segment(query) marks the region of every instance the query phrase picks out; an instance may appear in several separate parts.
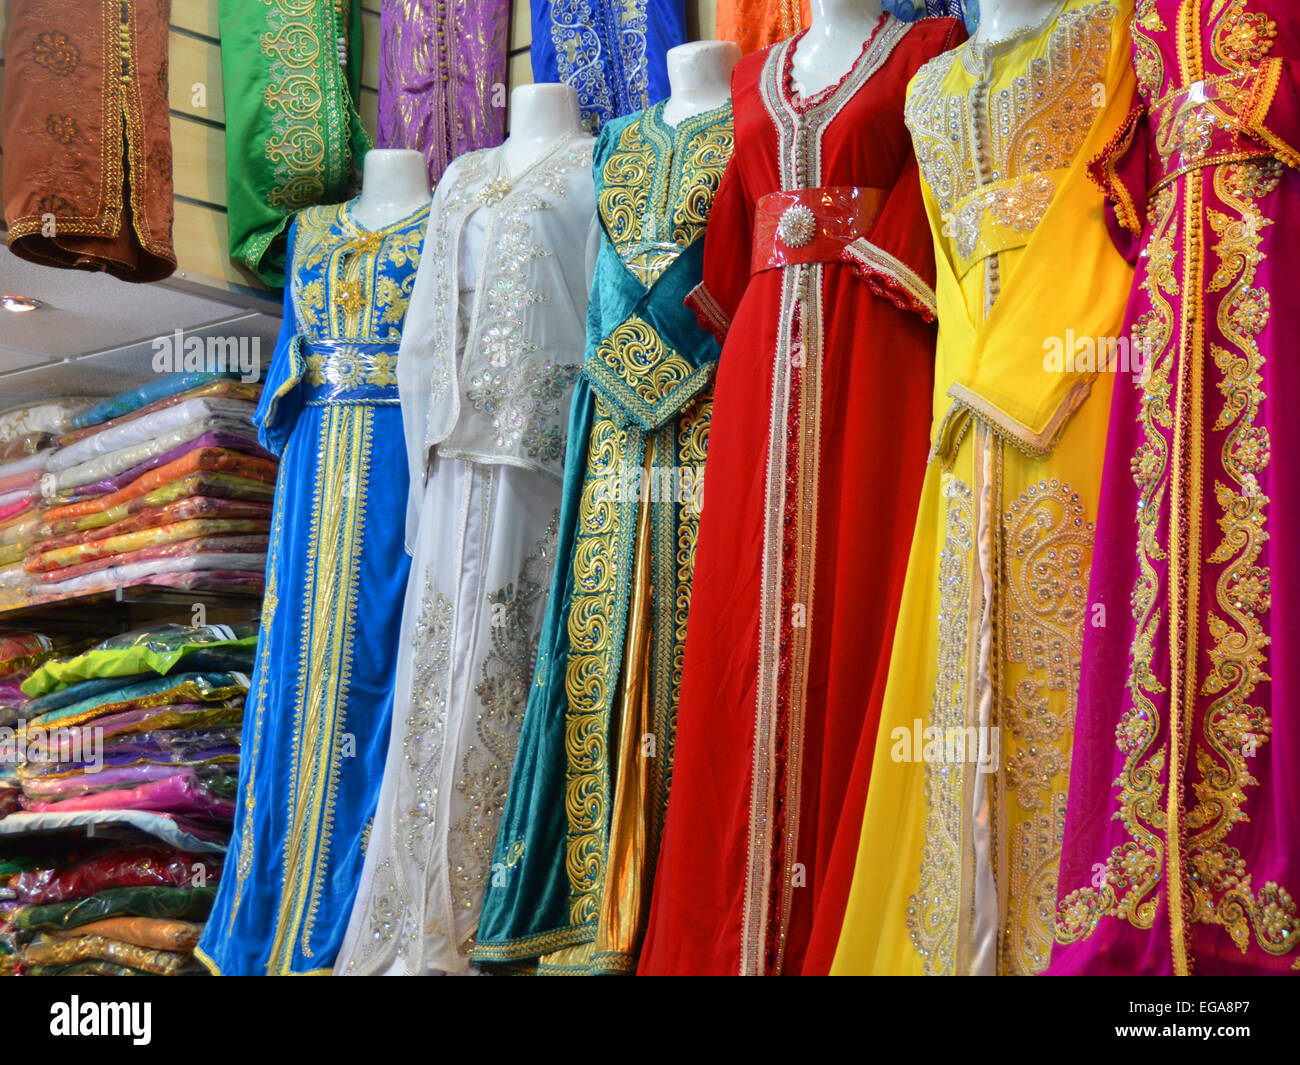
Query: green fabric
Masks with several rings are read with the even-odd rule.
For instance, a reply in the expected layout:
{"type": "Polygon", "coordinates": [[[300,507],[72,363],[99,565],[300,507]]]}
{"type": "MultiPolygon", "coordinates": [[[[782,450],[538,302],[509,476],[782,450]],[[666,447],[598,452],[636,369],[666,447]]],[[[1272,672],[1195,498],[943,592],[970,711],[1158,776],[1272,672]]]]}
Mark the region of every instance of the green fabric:
{"type": "Polygon", "coordinates": [[[204,920],[210,911],[216,894],[215,886],[198,887],[143,886],[112,888],[83,899],[18,908],[14,916],[14,927],[21,929],[69,929],[108,917],[133,916],[190,920],[204,920]]]}
{"type": "Polygon", "coordinates": [[[348,200],[353,193],[355,165],[372,145],[357,112],[362,48],[360,0],[348,0],[344,19],[337,14],[333,0],[221,0],[219,11],[225,109],[228,229],[232,260],[250,269],[268,286],[279,289],[284,283],[285,229],[293,214],[304,207],[348,200]],[[337,63],[337,38],[345,35],[349,43],[346,70],[337,63]]]}
{"type": "Polygon", "coordinates": [[[235,628],[208,626],[193,628],[176,627],[169,631],[147,630],[125,639],[107,641],[80,655],[48,661],[22,683],[22,692],[33,699],[83,681],[101,678],[130,677],[142,674],[166,674],[184,660],[191,670],[244,670],[250,667],[257,640],[255,627],[246,625],[235,628]]]}

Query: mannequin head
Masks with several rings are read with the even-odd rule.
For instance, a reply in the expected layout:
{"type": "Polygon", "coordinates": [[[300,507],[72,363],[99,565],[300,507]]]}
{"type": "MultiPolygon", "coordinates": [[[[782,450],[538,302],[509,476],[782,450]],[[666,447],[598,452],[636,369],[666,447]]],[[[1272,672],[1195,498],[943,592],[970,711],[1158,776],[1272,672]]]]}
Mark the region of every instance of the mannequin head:
{"type": "Polygon", "coordinates": [[[560,83],[533,83],[518,86],[512,91],[508,118],[512,140],[517,137],[528,139],[550,139],[567,130],[575,130],[581,127],[581,116],[577,94],[572,86],[560,83]]]}
{"type": "Polygon", "coordinates": [[[685,118],[722,106],[730,97],[730,81],[732,72],[741,55],[739,47],[733,43],[720,41],[702,41],[679,45],[669,50],[666,58],[671,94],[663,109],[663,120],[673,126],[685,118]]]}
{"type": "Polygon", "coordinates": [[[1064,5],[1064,0],[978,0],[979,21],[973,37],[978,42],[987,43],[996,42],[1044,23],[1053,17],[1064,5]]]}
{"type": "Polygon", "coordinates": [[[373,229],[381,228],[405,217],[429,202],[431,191],[427,160],[422,153],[407,149],[374,149],[366,153],[363,162],[363,180],[360,198],[352,215],[360,225],[373,229]]]}

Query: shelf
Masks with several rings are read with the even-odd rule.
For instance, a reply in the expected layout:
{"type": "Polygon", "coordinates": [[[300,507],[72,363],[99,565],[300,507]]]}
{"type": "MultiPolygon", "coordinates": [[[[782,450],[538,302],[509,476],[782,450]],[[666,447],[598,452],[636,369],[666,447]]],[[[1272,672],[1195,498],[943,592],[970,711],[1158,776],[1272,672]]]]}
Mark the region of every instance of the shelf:
{"type": "Polygon", "coordinates": [[[200,839],[184,831],[170,817],[145,811],[120,811],[106,810],[63,813],[14,813],[0,820],[0,857],[7,853],[17,853],[16,844],[19,839],[24,847],[37,840],[41,846],[58,846],[69,841],[103,840],[143,844],[159,841],[190,853],[225,853],[226,845],[200,839]]]}
{"type": "Polygon", "coordinates": [[[52,623],[60,628],[92,628],[102,632],[109,620],[105,615],[110,614],[113,621],[122,622],[133,614],[146,611],[174,613],[178,610],[191,610],[197,604],[202,604],[206,610],[238,612],[247,611],[251,620],[259,620],[262,598],[261,593],[217,592],[199,589],[188,591],[162,587],[141,585],[0,611],[0,626],[25,621],[38,621],[47,627],[52,623]],[[87,614],[87,608],[99,608],[103,613],[87,614]]]}

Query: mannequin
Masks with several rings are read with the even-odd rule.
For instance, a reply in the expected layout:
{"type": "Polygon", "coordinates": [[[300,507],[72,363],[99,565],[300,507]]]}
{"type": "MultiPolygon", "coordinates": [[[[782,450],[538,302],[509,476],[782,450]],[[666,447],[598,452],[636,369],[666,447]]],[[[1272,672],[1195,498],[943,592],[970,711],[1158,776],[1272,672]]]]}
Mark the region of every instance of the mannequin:
{"type": "Polygon", "coordinates": [[[557,83],[535,83],[516,87],[511,94],[509,118],[511,132],[503,145],[504,159],[511,176],[517,176],[539,159],[564,135],[584,132],[577,94],[573,86],[557,83]]]}
{"type": "Polygon", "coordinates": [[[811,26],[795,47],[792,63],[794,88],[805,98],[812,96],[838,81],[855,64],[864,44],[879,24],[883,13],[882,0],[811,0],[811,26]]]}
{"type": "Polygon", "coordinates": [[[677,46],[667,51],[666,60],[671,94],[665,105],[662,116],[665,123],[674,127],[684,119],[720,106],[730,98],[731,74],[741,55],[740,47],[731,41],[698,41],[677,46]]]}
{"type": "Polygon", "coordinates": [[[427,162],[421,152],[405,149],[373,149],[364,156],[362,189],[359,200],[351,212],[353,220],[363,227],[373,230],[381,229],[411,214],[429,202],[431,195],[427,162]]]}
{"type": "Polygon", "coordinates": [[[1063,0],[981,0],[978,26],[972,38],[975,43],[985,45],[1003,42],[1016,35],[1045,25],[1063,5],[1063,0]]]}

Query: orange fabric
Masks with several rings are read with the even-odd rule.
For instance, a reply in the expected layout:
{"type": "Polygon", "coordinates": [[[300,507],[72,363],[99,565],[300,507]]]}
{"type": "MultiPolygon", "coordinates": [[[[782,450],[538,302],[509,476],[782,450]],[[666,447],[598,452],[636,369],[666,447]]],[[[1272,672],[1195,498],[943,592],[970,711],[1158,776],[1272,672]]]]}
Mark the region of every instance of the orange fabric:
{"type": "Polygon", "coordinates": [[[743,53],[753,52],[794,35],[809,25],[810,17],[808,0],[719,0],[717,14],[716,39],[731,41],[739,45],[743,53]]]}
{"type": "Polygon", "coordinates": [[[3,134],[3,201],[11,251],[23,258],[48,265],[107,271],[127,281],[154,281],[169,276],[177,264],[172,246],[173,188],[167,77],[169,0],[123,4],[118,0],[13,0],[5,51],[3,134]]]}
{"type": "Polygon", "coordinates": [[[117,492],[51,509],[46,512],[45,521],[50,522],[108,510],[120,504],[148,493],[154,489],[192,473],[203,471],[221,472],[269,484],[274,482],[279,467],[276,462],[219,448],[199,448],[167,464],[150,471],[117,492]]]}

